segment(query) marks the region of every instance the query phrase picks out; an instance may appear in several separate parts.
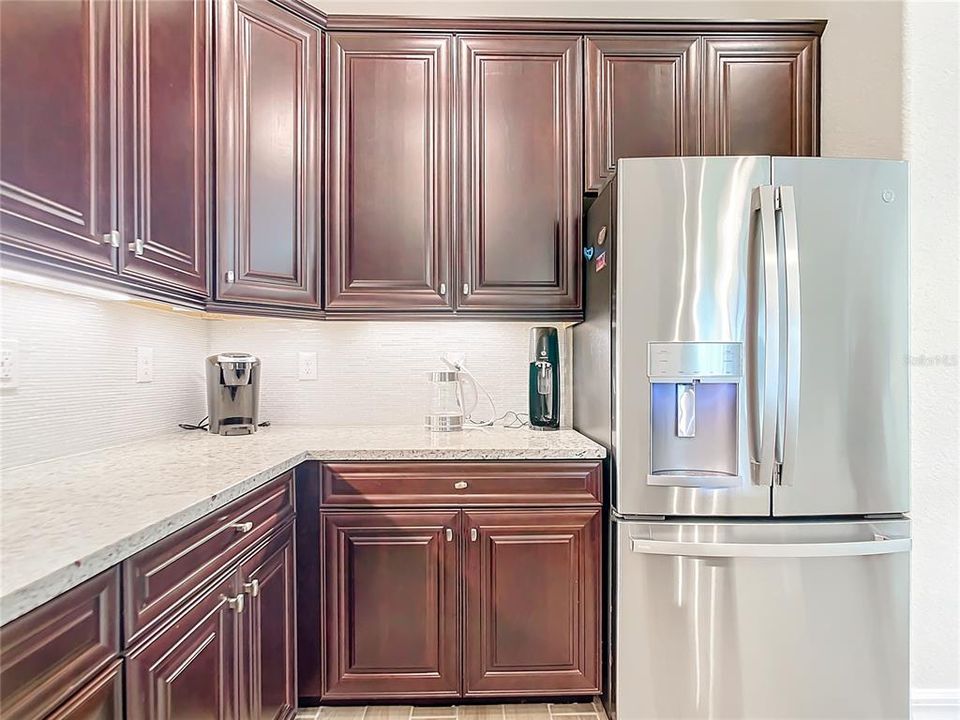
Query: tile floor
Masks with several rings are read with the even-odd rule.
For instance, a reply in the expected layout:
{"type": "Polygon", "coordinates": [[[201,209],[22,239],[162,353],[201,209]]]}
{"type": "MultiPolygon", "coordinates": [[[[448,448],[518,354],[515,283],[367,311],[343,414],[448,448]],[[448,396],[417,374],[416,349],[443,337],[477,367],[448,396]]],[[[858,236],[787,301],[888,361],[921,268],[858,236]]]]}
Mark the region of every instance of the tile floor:
{"type": "Polygon", "coordinates": [[[607,720],[599,700],[592,703],[528,703],[485,705],[441,706],[366,706],[305,708],[298,711],[297,720],[581,720],[607,720]]]}

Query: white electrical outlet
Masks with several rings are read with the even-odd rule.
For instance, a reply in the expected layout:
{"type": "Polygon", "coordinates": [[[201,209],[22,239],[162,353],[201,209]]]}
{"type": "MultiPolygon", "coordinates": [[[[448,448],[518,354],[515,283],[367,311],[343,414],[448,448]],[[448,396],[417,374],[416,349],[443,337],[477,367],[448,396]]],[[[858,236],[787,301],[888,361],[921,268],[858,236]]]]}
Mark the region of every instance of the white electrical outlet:
{"type": "Polygon", "coordinates": [[[15,340],[3,340],[0,349],[0,388],[14,388],[18,387],[19,375],[19,343],[15,340]]]}
{"type": "Polygon", "coordinates": [[[317,352],[298,352],[299,361],[298,380],[317,380],[317,352]]]}
{"type": "Polygon", "coordinates": [[[137,383],[148,383],[153,381],[154,369],[153,348],[149,347],[139,346],[137,349],[137,383]]]}

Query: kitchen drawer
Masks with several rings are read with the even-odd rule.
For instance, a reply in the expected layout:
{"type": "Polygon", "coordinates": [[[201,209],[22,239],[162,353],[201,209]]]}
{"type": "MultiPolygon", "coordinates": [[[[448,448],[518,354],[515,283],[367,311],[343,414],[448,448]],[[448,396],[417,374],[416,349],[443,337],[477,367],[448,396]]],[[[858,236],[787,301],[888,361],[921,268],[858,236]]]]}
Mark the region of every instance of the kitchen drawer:
{"type": "Polygon", "coordinates": [[[141,636],[143,631],[173,608],[188,600],[194,592],[213,579],[216,574],[267,534],[294,515],[293,475],[291,471],[147,548],[123,563],[125,643],[128,647],[141,636]]]}
{"type": "Polygon", "coordinates": [[[323,507],[381,505],[385,506],[436,505],[471,506],[525,505],[548,506],[595,506],[601,503],[602,467],[599,461],[537,461],[533,462],[389,462],[336,463],[323,465],[321,503],[323,507]]]}
{"type": "Polygon", "coordinates": [[[13,720],[43,717],[107,667],[120,653],[119,630],[119,571],[116,567],[93,578],[33,611],[9,623],[0,629],[0,714],[6,720],[13,720]]]}

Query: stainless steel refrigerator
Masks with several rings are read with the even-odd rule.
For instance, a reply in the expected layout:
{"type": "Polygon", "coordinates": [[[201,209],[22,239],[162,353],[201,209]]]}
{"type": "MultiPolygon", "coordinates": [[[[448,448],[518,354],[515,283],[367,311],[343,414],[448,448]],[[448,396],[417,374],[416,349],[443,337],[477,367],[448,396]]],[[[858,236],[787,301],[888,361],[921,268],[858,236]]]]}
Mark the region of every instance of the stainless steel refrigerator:
{"type": "Polygon", "coordinates": [[[610,448],[610,505],[606,704],[617,720],[908,718],[909,506],[908,368],[908,174],[905,162],[763,156],[626,159],[587,212],[585,321],[573,328],[574,427],[610,448]]]}

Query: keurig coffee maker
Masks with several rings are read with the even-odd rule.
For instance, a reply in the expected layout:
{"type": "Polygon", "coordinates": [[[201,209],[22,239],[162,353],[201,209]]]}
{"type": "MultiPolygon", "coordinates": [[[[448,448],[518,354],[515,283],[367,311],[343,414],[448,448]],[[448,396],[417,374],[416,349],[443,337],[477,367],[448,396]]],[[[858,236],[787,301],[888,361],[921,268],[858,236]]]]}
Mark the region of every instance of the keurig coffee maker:
{"type": "Polygon", "coordinates": [[[249,434],[257,431],[259,408],[260,361],[257,357],[244,353],[223,353],[206,358],[207,405],[209,422],[208,432],[223,435],[249,434]]]}
{"type": "Polygon", "coordinates": [[[530,332],[529,388],[529,421],[531,428],[538,430],[554,430],[559,428],[560,402],[560,378],[558,332],[554,327],[533,327],[530,332]]]}

